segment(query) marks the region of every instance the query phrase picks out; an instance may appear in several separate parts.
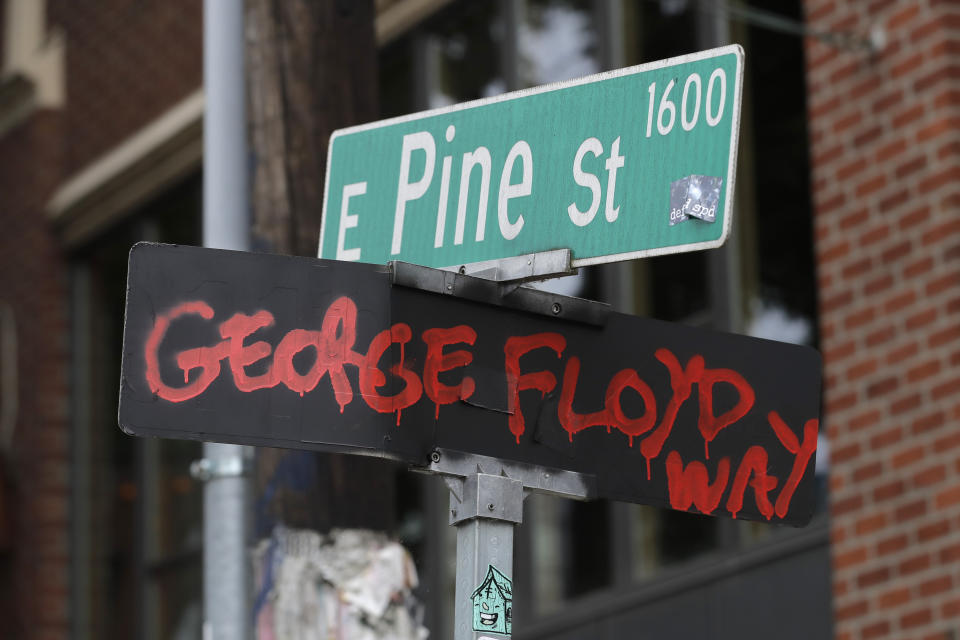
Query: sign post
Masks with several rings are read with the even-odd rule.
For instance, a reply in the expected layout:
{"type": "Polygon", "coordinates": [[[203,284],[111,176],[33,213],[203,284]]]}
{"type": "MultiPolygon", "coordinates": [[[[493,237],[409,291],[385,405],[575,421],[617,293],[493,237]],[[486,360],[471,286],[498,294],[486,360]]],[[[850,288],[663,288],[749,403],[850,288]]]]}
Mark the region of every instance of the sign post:
{"type": "MultiPolygon", "coordinates": [[[[608,498],[724,517],[804,525],[812,513],[814,498],[813,464],[820,404],[820,359],[812,349],[619,314],[598,303],[403,263],[382,266],[178,246],[138,244],[130,254],[119,416],[121,428],[135,435],[343,452],[396,459],[416,469],[444,475],[452,489],[451,518],[461,542],[458,566],[469,565],[458,599],[462,626],[467,615],[462,595],[470,589],[471,613],[506,603],[512,575],[510,541],[524,493],[536,490],[583,499],[608,498]]],[[[473,637],[504,637],[482,626],[473,637]]]]}
{"type": "Polygon", "coordinates": [[[743,53],[735,46],[337,132],[331,141],[320,255],[322,260],[150,244],[136,244],[130,258],[119,415],[120,426],[129,434],[341,452],[390,458],[443,477],[450,489],[450,523],[458,529],[455,640],[491,640],[512,635],[513,528],[522,522],[522,500],[532,491],[578,499],[608,498],[722,517],[805,525],[812,514],[820,393],[820,357],[813,349],[618,314],[602,304],[518,286],[520,282],[567,273],[579,266],[719,246],[730,231],[743,53]]]}
{"type": "Polygon", "coordinates": [[[578,473],[512,464],[484,456],[448,454],[439,450],[431,455],[429,471],[443,476],[450,490],[450,524],[457,528],[456,590],[455,595],[455,640],[465,639],[472,640],[475,632],[488,632],[508,636],[512,633],[513,598],[512,593],[512,563],[514,527],[522,523],[522,501],[532,490],[574,499],[587,499],[594,493],[590,479],[578,473]]]}

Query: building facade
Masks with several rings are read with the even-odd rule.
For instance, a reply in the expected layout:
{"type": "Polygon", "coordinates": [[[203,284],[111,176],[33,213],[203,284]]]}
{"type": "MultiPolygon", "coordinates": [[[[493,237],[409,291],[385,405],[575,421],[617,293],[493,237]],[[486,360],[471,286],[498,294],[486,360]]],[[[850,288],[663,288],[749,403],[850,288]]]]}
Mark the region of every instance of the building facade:
{"type": "MultiPolygon", "coordinates": [[[[948,639],[960,634],[960,226],[960,6],[945,0],[755,0],[724,3],[694,0],[389,0],[376,2],[381,117],[393,116],[736,42],[747,52],[734,233],[724,249],[585,270],[559,285],[570,293],[605,300],[630,313],[816,346],[824,356],[824,396],[818,476],[822,485],[821,506],[808,528],[793,530],[607,502],[580,503],[539,496],[529,497],[516,541],[514,635],[519,638],[727,637],[948,639]]],[[[202,613],[202,488],[189,474],[189,463],[202,455],[198,443],[134,440],[115,427],[127,251],[138,240],[200,244],[203,95],[201,3],[116,0],[94,3],[4,0],[0,18],[0,535],[0,636],[14,638],[199,638],[202,613]]],[[[454,531],[446,525],[447,489],[434,479],[397,471],[390,529],[416,557],[433,637],[450,636],[454,531]]],[[[277,482],[294,486],[300,477],[295,457],[277,482]]],[[[268,509],[259,494],[252,511],[268,509]]]]}
{"type": "Polygon", "coordinates": [[[814,30],[859,32],[865,38],[875,29],[876,48],[848,54],[814,40],[807,40],[807,74],[822,346],[825,362],[825,415],[831,446],[831,550],[837,638],[947,638],[958,634],[960,607],[960,448],[960,318],[960,186],[960,94],[958,88],[960,53],[960,7],[951,2],[807,2],[807,21],[814,30]]]}

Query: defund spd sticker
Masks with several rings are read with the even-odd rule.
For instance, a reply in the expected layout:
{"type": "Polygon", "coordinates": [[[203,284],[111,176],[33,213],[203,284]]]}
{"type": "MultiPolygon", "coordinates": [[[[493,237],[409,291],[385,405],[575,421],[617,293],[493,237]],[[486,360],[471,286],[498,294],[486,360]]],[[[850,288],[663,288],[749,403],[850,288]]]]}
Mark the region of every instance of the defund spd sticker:
{"type": "Polygon", "coordinates": [[[692,217],[712,224],[716,219],[716,213],[719,200],[722,178],[713,176],[691,175],[671,183],[670,198],[670,226],[678,224],[687,220],[692,217]]]}

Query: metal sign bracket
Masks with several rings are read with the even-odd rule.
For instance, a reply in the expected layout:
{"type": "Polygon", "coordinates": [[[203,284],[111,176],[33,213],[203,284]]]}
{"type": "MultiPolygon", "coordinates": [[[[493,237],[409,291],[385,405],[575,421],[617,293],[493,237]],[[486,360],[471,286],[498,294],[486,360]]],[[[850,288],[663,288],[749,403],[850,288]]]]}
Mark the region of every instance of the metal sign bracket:
{"type": "Polygon", "coordinates": [[[443,270],[456,272],[495,281],[506,284],[511,283],[519,285],[524,282],[536,281],[576,274],[577,270],[572,264],[572,251],[568,248],[564,248],[500,259],[470,263],[458,266],[448,267],[443,270]]]}
{"type": "MultiPolygon", "coordinates": [[[[431,453],[429,467],[415,470],[441,475],[450,490],[449,524],[457,528],[457,549],[454,640],[485,640],[487,632],[510,638],[512,631],[513,528],[522,523],[523,499],[534,491],[583,500],[596,496],[595,477],[585,474],[516,463],[480,455],[437,449],[431,453]]],[[[601,327],[605,325],[611,310],[609,305],[521,286],[525,282],[575,274],[569,248],[511,258],[468,264],[441,270],[397,261],[388,263],[392,285],[416,288],[421,290],[601,327]]]]}
{"type": "Polygon", "coordinates": [[[568,274],[573,272],[563,271],[563,263],[569,264],[569,250],[564,249],[511,259],[462,266],[453,270],[443,270],[397,261],[388,263],[392,284],[504,307],[596,326],[604,326],[611,309],[608,304],[520,286],[524,281],[568,274]],[[497,278],[511,275],[506,281],[497,278]]]}
{"type": "Polygon", "coordinates": [[[492,633],[509,638],[512,631],[513,528],[522,523],[523,499],[533,491],[549,493],[569,498],[584,500],[595,496],[595,482],[592,476],[575,472],[515,463],[480,455],[437,449],[431,454],[429,466],[421,471],[441,475],[450,490],[450,506],[449,523],[457,528],[457,548],[454,640],[472,640],[487,637],[477,634],[492,633]],[[487,584],[495,581],[494,589],[487,584]]]}

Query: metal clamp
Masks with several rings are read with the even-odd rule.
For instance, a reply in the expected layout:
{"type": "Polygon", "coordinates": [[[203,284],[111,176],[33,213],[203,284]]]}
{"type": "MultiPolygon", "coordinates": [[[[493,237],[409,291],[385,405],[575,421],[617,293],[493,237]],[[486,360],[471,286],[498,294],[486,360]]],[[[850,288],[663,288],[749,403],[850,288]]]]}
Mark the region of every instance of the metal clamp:
{"type": "Polygon", "coordinates": [[[476,275],[436,269],[392,260],[388,265],[391,272],[391,283],[395,286],[414,288],[433,293],[452,296],[481,303],[492,304],[520,311],[553,317],[602,327],[606,322],[611,310],[608,304],[561,295],[526,287],[518,287],[519,281],[513,280],[505,283],[476,275]]]}
{"type": "Polygon", "coordinates": [[[557,249],[513,257],[472,263],[446,268],[445,270],[504,283],[520,283],[576,274],[577,270],[572,264],[572,253],[570,249],[557,249]]]}
{"type": "Polygon", "coordinates": [[[463,521],[475,518],[483,518],[506,521],[518,524],[522,522],[522,507],[524,495],[524,487],[521,481],[504,476],[475,473],[462,478],[462,484],[458,482],[458,492],[451,491],[451,515],[449,524],[454,525],[463,521]]]}
{"type": "Polygon", "coordinates": [[[234,457],[212,460],[208,458],[202,458],[191,463],[190,468],[190,473],[193,478],[201,482],[208,482],[215,479],[243,476],[248,474],[249,466],[244,458],[238,456],[234,457]]]}
{"type": "Polygon", "coordinates": [[[413,470],[441,475],[450,490],[450,525],[471,518],[488,518],[520,523],[522,514],[522,499],[532,492],[551,494],[573,499],[586,500],[596,497],[596,485],[594,476],[575,472],[508,461],[486,456],[436,448],[431,454],[429,466],[413,470]]]}

